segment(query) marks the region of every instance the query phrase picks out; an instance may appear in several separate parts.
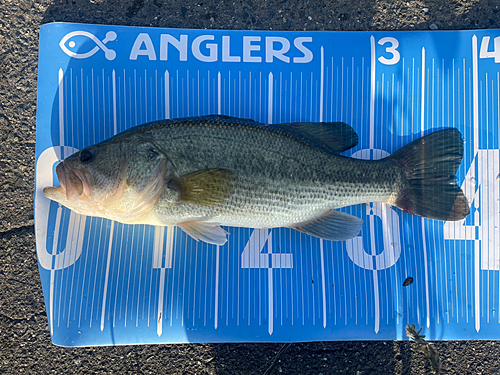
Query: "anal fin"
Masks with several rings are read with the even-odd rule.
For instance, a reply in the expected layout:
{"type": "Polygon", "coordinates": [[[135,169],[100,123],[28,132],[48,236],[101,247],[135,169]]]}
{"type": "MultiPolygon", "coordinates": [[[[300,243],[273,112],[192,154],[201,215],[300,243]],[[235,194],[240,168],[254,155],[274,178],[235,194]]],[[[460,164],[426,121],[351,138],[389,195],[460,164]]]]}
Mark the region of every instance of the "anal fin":
{"type": "Polygon", "coordinates": [[[314,220],[296,224],[292,228],[302,233],[316,237],[332,241],[344,241],[353,238],[359,234],[363,224],[363,220],[352,215],[333,210],[324,215],[314,220]]]}

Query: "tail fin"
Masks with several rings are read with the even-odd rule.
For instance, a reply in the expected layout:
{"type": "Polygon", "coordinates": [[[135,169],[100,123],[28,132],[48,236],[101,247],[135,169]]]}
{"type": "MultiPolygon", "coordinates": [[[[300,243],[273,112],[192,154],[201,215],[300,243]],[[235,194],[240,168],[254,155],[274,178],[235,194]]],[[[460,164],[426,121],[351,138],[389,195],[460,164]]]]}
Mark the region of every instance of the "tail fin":
{"type": "Polygon", "coordinates": [[[445,129],[425,136],[409,144],[388,157],[401,165],[405,179],[394,203],[399,208],[411,214],[433,219],[452,221],[461,220],[469,214],[469,205],[462,191],[456,182],[455,175],[463,157],[463,140],[460,132],[456,129],[445,129]]]}

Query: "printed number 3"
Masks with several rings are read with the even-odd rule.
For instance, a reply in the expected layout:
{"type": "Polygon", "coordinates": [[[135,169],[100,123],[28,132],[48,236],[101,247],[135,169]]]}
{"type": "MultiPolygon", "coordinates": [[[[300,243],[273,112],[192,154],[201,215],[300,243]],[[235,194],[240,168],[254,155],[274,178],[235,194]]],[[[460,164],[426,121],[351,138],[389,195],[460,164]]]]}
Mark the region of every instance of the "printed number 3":
{"type": "Polygon", "coordinates": [[[377,59],[383,64],[388,65],[393,65],[399,62],[400,58],[400,54],[397,50],[399,43],[397,39],[390,37],[384,37],[378,41],[378,45],[383,45],[387,43],[391,43],[390,47],[386,47],[386,52],[390,53],[392,54],[392,58],[388,59],[382,56],[377,59]]]}

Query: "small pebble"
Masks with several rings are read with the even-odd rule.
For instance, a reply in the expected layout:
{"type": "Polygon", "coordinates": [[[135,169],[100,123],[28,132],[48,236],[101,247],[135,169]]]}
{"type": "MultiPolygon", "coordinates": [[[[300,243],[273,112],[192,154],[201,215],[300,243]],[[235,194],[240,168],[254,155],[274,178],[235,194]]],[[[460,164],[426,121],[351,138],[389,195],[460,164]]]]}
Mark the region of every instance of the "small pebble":
{"type": "Polygon", "coordinates": [[[429,27],[429,29],[433,30],[437,30],[438,28],[439,27],[435,24],[431,24],[429,27]]]}
{"type": "Polygon", "coordinates": [[[414,280],[413,277],[409,277],[404,281],[403,285],[404,287],[408,286],[412,284],[414,280]]]}
{"type": "Polygon", "coordinates": [[[24,185],[24,181],[22,177],[19,177],[14,184],[14,188],[18,188],[23,186],[24,185]]]}
{"type": "Polygon", "coordinates": [[[429,8],[424,8],[422,9],[424,13],[427,13],[429,10],[429,8]]]}

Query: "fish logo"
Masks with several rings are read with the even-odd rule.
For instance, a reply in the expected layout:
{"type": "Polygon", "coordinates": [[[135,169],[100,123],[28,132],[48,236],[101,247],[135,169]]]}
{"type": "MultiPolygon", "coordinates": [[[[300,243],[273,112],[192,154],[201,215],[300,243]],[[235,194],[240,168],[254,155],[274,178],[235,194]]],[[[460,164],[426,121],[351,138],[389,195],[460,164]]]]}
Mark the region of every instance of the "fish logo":
{"type": "Polygon", "coordinates": [[[105,54],[106,60],[114,60],[116,57],[116,52],[113,50],[106,47],[105,44],[116,39],[117,35],[115,31],[110,31],[106,33],[106,37],[101,41],[96,36],[89,32],[85,31],[74,31],[65,35],[60,42],[59,45],[61,48],[68,56],[80,59],[84,59],[92,56],[96,53],[101,49],[105,54]],[[69,40],[78,36],[82,36],[92,40],[96,45],[93,49],[87,52],[83,53],[74,52],[78,49],[77,43],[73,40],[69,40]]]}

